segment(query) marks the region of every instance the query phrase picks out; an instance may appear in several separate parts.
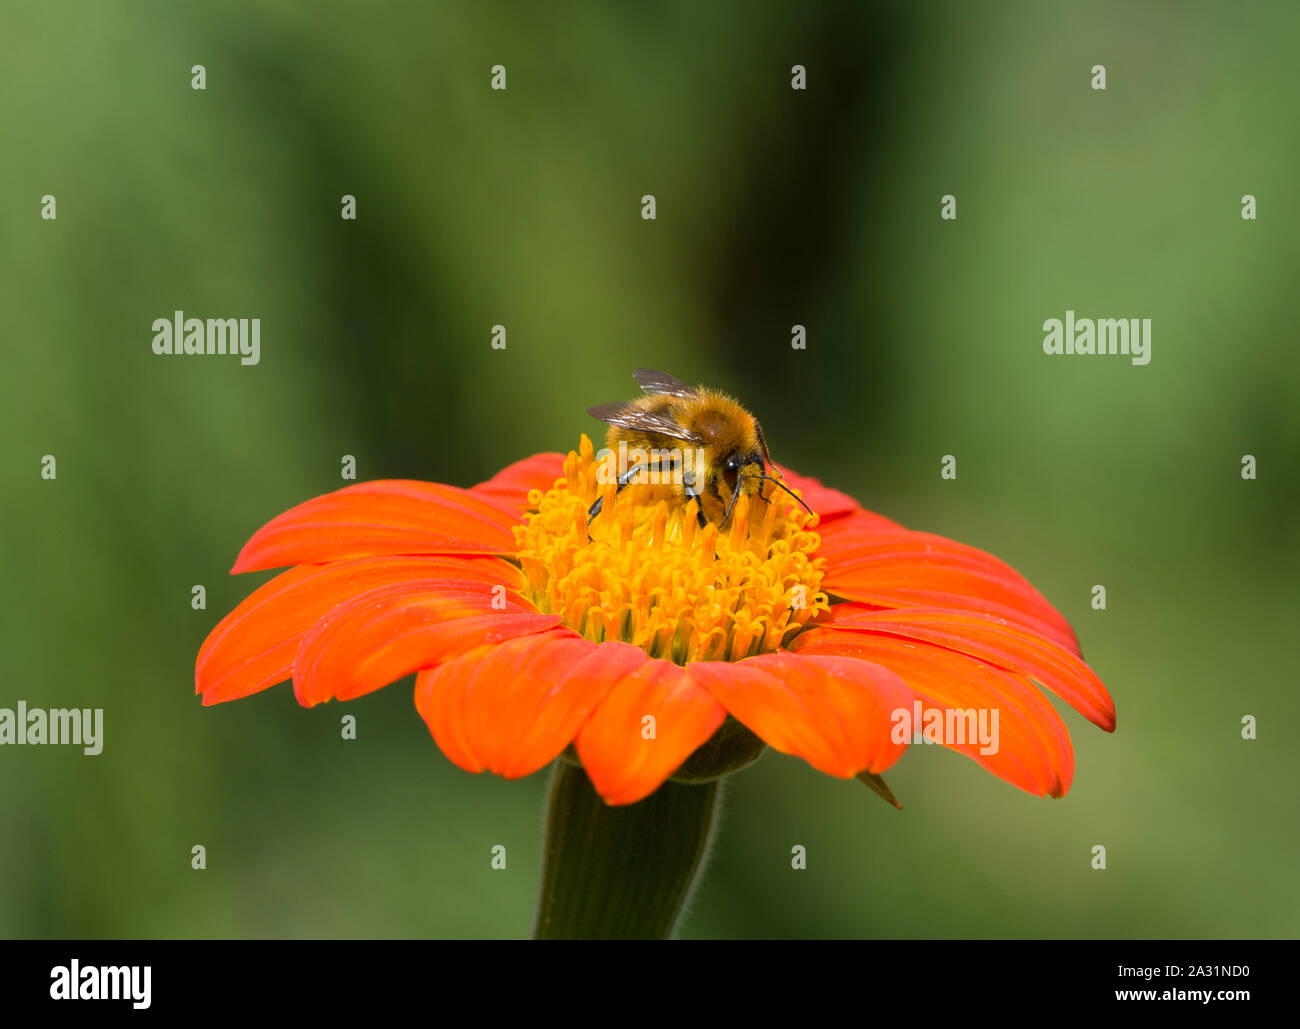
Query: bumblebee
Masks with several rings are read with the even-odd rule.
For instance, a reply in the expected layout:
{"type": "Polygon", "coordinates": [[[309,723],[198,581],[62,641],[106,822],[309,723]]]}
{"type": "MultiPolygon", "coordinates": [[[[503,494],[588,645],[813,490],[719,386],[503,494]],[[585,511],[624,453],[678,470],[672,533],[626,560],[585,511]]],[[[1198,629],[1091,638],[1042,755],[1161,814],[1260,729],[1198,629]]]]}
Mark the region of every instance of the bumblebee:
{"type": "MultiPolygon", "coordinates": [[[[643,483],[666,485],[674,502],[683,505],[695,500],[700,527],[720,514],[719,527],[726,525],[739,495],[760,495],[765,483],[772,483],[787,492],[812,513],[803,501],[778,480],[759,421],[732,397],[705,387],[691,387],[664,372],[638,368],[633,376],[646,395],[629,402],[600,404],[587,409],[590,415],[608,424],[606,447],[620,455],[635,455],[635,460],[622,462],[617,479],[617,490],[643,483]],[[770,465],[777,477],[766,474],[770,465]]],[[[589,524],[601,511],[603,495],[589,508],[589,524]]]]}

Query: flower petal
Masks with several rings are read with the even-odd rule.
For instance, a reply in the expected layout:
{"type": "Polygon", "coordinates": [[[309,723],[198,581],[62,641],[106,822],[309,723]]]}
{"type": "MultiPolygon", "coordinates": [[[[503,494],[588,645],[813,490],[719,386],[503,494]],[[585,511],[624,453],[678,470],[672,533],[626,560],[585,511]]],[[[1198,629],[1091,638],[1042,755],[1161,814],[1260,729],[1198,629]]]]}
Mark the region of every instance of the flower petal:
{"type": "Polygon", "coordinates": [[[198,652],[195,670],[196,691],[207,705],[244,697],[291,678],[294,655],[303,636],[322,618],[344,601],[379,587],[407,583],[434,590],[441,581],[472,580],[517,590],[523,587],[522,574],[512,565],[495,557],[379,557],[314,566],[301,566],[282,573],[252,593],[214,628],[198,652]]]}
{"type": "Polygon", "coordinates": [[[873,663],[852,658],[775,653],[735,662],[695,662],[686,666],[692,677],[735,717],[775,749],[802,757],[817,770],[846,779],[865,769],[876,774],[890,767],[901,755],[904,745],[890,741],[892,711],[911,707],[914,695],[894,672],[873,663]]]}
{"type": "Polygon", "coordinates": [[[565,455],[553,451],[534,455],[507,466],[490,479],[471,488],[470,492],[519,514],[528,509],[528,494],[533,488],[544,492],[552,488],[556,480],[563,476],[565,455]]]}
{"type": "Polygon", "coordinates": [[[274,518],[254,534],[241,551],[231,572],[238,573],[297,564],[317,564],[361,556],[431,554],[514,553],[512,526],[518,523],[518,517],[472,492],[445,485],[407,480],[381,480],[357,484],[307,501],[274,518]]]}
{"type": "MultiPolygon", "coordinates": [[[[865,510],[856,500],[846,494],[823,485],[818,479],[801,475],[782,465],[777,465],[774,461],[773,465],[780,474],[782,483],[790,488],[799,490],[805,503],[818,515],[822,524],[853,512],[865,510]]],[[[781,498],[795,506],[793,500],[773,486],[768,494],[771,499],[781,498]]],[[[891,526],[896,524],[878,515],[872,516],[891,526]]]]}
{"type": "Polygon", "coordinates": [[[863,527],[844,532],[834,523],[825,530],[818,529],[822,542],[817,555],[828,559],[822,589],[846,599],[879,607],[939,607],[990,615],[1016,622],[1078,655],[1078,642],[1067,620],[1013,568],[984,551],[933,534],[903,530],[881,531],[863,527]]]}
{"type": "Polygon", "coordinates": [[[349,700],[380,688],[404,676],[436,664],[484,644],[495,643],[557,626],[560,619],[539,613],[522,597],[479,582],[440,583],[434,591],[421,584],[401,584],[370,591],[337,606],[301,639],[293,669],[295,696],[306,707],[331,699],[349,700]]]}
{"type": "Polygon", "coordinates": [[[853,603],[835,605],[820,624],[843,630],[869,632],[920,640],[963,653],[1018,674],[1026,675],[1053,692],[1095,724],[1109,732],[1115,728],[1115,708],[1107,690],[1095,673],[1078,656],[1051,640],[1035,634],[1006,619],[946,609],[920,608],[880,611],[853,603]]]}
{"type": "Polygon", "coordinates": [[[962,723],[963,742],[945,741],[945,745],[969,756],[992,773],[1037,796],[1063,796],[1070,786],[1075,765],[1067,728],[1055,710],[1029,680],[970,656],[923,642],[868,633],[816,629],[799,636],[791,647],[801,655],[832,654],[856,657],[892,669],[931,709],[985,712],[985,728],[993,729],[992,712],[997,711],[996,734],[989,744],[997,748],[987,755],[978,739],[962,723]]]}
{"type": "Polygon", "coordinates": [[[649,660],[641,649],[622,643],[594,643],[567,629],[554,629],[474,651],[423,672],[417,678],[415,703],[441,749],[453,763],[475,772],[487,769],[512,780],[529,774],[552,762],[574,738],[585,720],[613,685],[649,660]]]}
{"type": "Polygon", "coordinates": [[[839,537],[860,537],[880,533],[907,531],[902,526],[880,514],[861,508],[839,512],[829,518],[821,517],[814,528],[823,540],[839,537]]]}
{"type": "Polygon", "coordinates": [[[726,711],[715,699],[697,685],[685,669],[665,660],[648,660],[612,686],[576,738],[577,751],[596,791],[611,805],[631,804],[650,794],[700,746],[710,738],[725,719],[726,711]],[[653,724],[653,739],[642,735],[649,724],[653,724]],[[652,715],[653,723],[643,721],[652,715]]]}

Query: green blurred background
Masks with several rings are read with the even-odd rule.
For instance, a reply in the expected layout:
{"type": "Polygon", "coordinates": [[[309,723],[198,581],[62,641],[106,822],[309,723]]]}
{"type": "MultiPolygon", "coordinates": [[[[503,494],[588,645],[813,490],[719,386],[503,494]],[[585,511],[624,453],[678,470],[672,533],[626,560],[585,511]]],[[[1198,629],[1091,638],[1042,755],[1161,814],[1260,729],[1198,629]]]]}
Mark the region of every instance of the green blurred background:
{"type": "Polygon", "coordinates": [[[1295,309],[1300,8],[1292,4],[1068,3],[531,5],[447,3],[9,3],[0,17],[0,283],[5,309],[0,706],[103,706],[105,751],[93,759],[70,747],[0,747],[0,934],[11,937],[520,937],[529,931],[539,868],[545,772],[516,783],[460,772],[441,756],[413,708],[409,680],[349,705],[299,709],[288,686],[207,710],[193,697],[193,655],[214,623],[266,576],[226,575],[243,540],[278,511],[338,486],[341,455],[356,455],[359,478],[410,477],[470,485],[524,454],[574,445],[590,403],[632,396],[631,369],[645,364],[734,391],[762,418],[775,456],[905,523],[982,546],[1016,566],[1069,617],[1119,708],[1113,737],[1070,712],[1077,780],[1065,800],[1036,800],[938,747],[907,755],[889,777],[905,811],[775,752],[729,782],[719,842],[682,934],[689,937],[1292,937],[1299,934],[1295,487],[1300,446],[1295,309]],[[194,315],[262,318],[262,362],[153,356],[151,322],[179,308],[194,315]],[[1153,318],[1153,360],[1043,356],[1041,323],[1070,307],[1083,316],[1153,318]],[[340,740],[341,714],[358,715],[358,740],[340,740]],[[1258,221],[1240,218],[1242,194],[1258,196],[1258,221]],[[508,846],[508,870],[490,870],[492,845],[508,846]],[[358,220],[340,220],[341,195],[357,196],[358,220]],[[940,480],[941,455],[958,457],[958,479],[940,480]],[[957,195],[958,220],[939,219],[944,193],[957,195]],[[1090,609],[1092,585],[1108,587],[1108,611],[1090,609]],[[492,65],[507,66],[508,90],[489,89],[492,65]],[[807,66],[807,91],[791,91],[791,65],[807,66]],[[41,455],[57,456],[58,480],[40,479],[41,455]],[[808,350],[790,349],[794,323],[808,326],[808,350]],[[191,610],[191,585],[207,586],[208,610],[191,610]],[[1258,718],[1258,741],[1240,739],[1242,715],[1258,718]],[[657,221],[640,219],[643,193],[657,196],[657,221]],[[808,848],[807,871],[790,870],[792,845],[808,848]],[[57,221],[39,218],[43,194],[57,196],[57,221]],[[1241,455],[1256,455],[1258,480],[1242,481],[1241,455]],[[191,90],[191,65],[206,65],[207,91],[191,90]],[[494,323],[508,328],[507,350],[489,348],[494,323]],[[1092,871],[1089,848],[1101,843],[1110,867],[1092,871]],[[192,845],[207,847],[207,870],[190,869],[192,845]],[[1106,92],[1088,86],[1096,63],[1107,66],[1106,92]]]}

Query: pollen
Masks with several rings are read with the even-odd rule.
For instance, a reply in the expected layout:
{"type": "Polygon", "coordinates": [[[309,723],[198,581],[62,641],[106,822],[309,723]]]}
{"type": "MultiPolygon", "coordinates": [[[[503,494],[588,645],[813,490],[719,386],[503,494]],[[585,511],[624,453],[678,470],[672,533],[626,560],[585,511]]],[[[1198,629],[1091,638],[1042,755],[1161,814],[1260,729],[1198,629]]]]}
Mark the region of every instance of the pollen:
{"type": "Polygon", "coordinates": [[[794,504],[741,495],[725,528],[698,525],[695,500],[683,503],[671,486],[632,485],[617,493],[614,484],[601,484],[592,442],[584,433],[578,451],[567,454],[562,476],[549,491],[532,490],[523,524],[515,528],[518,558],[532,603],[594,642],[620,640],[681,665],[693,661],[734,661],[783,648],[820,613],[829,609],[828,596],[819,590],[825,561],[816,555],[821,540],[811,528],[817,521],[794,504]],[[601,513],[588,525],[588,510],[599,495],[603,497],[601,513]]]}

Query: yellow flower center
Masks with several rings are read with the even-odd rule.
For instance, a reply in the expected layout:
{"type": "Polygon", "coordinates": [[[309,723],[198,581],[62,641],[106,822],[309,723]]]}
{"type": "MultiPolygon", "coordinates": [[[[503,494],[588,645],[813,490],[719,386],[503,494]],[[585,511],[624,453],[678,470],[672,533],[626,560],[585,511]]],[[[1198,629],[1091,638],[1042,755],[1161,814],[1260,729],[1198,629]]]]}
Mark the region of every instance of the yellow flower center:
{"type": "Polygon", "coordinates": [[[532,490],[525,522],[515,528],[519,559],[533,603],[593,641],[621,640],[679,664],[704,660],[738,660],[785,646],[830,602],[819,590],[825,560],[815,556],[821,539],[809,528],[816,520],[793,504],[741,496],[726,527],[698,526],[695,501],[683,504],[671,486],[632,485],[617,493],[613,484],[599,485],[593,445],[584,433],[578,451],[567,454],[563,476],[549,491],[532,490]],[[600,514],[588,526],[588,510],[600,494],[603,498],[600,514]]]}

